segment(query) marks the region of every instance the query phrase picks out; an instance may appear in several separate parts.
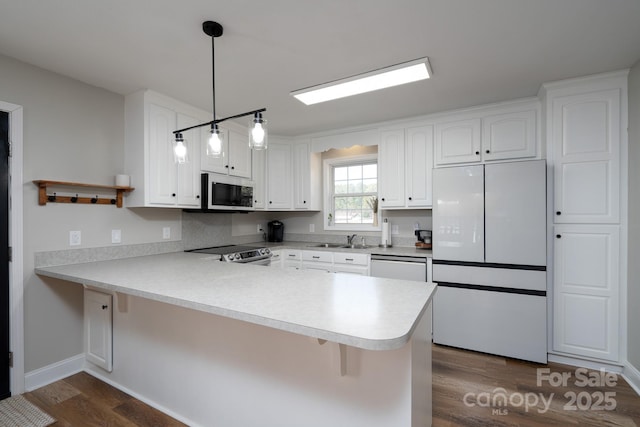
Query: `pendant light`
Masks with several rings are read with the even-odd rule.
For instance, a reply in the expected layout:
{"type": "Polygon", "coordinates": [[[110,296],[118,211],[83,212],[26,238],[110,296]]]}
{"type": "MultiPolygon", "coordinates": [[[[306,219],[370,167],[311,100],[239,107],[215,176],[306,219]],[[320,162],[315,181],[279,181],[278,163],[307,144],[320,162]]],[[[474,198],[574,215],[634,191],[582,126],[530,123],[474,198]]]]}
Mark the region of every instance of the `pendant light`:
{"type": "Polygon", "coordinates": [[[207,142],[206,155],[211,157],[218,158],[224,156],[224,134],[219,131],[218,123],[228,120],[251,115],[254,115],[249,125],[249,145],[252,149],[259,150],[263,150],[267,148],[267,135],[266,120],[261,116],[266,108],[251,111],[220,119],[216,119],[215,86],[215,38],[222,36],[223,32],[223,27],[219,23],[212,21],[207,21],[202,24],[203,32],[211,37],[212,63],[212,97],[213,119],[212,121],[174,131],[175,139],[173,146],[174,150],[174,156],[176,163],[183,163],[188,161],[187,145],[183,137],[182,133],[189,130],[209,125],[210,127],[210,136],[207,142]]]}

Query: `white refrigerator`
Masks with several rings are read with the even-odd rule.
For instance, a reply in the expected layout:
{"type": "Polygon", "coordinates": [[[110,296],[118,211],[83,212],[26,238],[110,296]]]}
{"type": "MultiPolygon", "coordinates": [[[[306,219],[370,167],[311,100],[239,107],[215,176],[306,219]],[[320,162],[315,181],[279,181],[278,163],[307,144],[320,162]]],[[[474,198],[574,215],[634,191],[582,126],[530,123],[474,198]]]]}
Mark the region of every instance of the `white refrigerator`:
{"type": "Polygon", "coordinates": [[[544,160],[439,168],[433,170],[433,281],[439,285],[434,301],[433,322],[434,342],[446,345],[543,363],[547,362],[546,203],[546,164],[544,160]]]}

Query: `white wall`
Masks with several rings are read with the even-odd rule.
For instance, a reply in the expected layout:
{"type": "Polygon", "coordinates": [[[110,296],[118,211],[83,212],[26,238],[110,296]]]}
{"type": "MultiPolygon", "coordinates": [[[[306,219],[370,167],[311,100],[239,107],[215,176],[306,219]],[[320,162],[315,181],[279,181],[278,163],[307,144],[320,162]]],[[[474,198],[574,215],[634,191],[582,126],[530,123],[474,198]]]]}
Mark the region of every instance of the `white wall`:
{"type": "Polygon", "coordinates": [[[634,366],[636,370],[640,371],[640,318],[640,265],[638,261],[640,257],[640,137],[640,61],[630,71],[628,85],[629,113],[629,166],[628,170],[629,176],[629,193],[628,202],[629,206],[628,265],[628,298],[627,302],[628,320],[628,361],[634,366]]]}
{"type": "Polygon", "coordinates": [[[80,286],[60,281],[42,280],[33,273],[35,252],[71,249],[68,243],[70,230],[81,230],[83,244],[73,249],[111,246],[111,229],[122,229],[122,245],[162,241],[162,226],[172,227],[172,240],[181,240],[181,211],[154,209],[129,209],[106,205],[37,204],[37,188],[31,181],[41,179],[82,182],[98,184],[112,184],[114,175],[123,172],[124,140],[124,97],[41,69],[0,55],[0,100],[24,106],[24,181],[23,185],[24,209],[24,283],[25,373],[62,360],[82,352],[82,290],[80,286]]]}

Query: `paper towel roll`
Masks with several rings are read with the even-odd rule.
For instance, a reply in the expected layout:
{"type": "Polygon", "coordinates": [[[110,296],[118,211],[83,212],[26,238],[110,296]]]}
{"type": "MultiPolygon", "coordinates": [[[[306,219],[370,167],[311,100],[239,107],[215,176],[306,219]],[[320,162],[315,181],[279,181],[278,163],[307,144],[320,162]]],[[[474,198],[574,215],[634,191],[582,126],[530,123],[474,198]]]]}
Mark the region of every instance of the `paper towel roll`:
{"type": "Polygon", "coordinates": [[[390,245],[391,243],[390,239],[389,230],[390,224],[387,219],[385,219],[382,225],[382,232],[381,245],[386,246],[390,245]]]}

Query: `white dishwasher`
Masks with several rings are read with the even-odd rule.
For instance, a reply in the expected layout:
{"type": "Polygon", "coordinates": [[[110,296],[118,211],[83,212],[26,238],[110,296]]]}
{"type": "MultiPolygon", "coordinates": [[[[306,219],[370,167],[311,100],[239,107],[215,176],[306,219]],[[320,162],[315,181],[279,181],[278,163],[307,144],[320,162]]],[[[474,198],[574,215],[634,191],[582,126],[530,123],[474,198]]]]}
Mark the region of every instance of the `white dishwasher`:
{"type": "Polygon", "coordinates": [[[396,255],[391,255],[371,254],[370,276],[376,277],[427,282],[427,258],[423,257],[396,255]]]}

